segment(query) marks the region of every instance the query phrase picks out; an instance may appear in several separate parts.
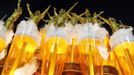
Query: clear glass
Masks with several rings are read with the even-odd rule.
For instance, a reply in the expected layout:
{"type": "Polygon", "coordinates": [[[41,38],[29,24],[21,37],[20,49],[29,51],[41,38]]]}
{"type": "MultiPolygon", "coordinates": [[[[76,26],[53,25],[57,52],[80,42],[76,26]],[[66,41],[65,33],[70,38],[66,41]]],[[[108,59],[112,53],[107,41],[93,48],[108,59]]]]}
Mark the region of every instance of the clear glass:
{"type": "Polygon", "coordinates": [[[97,66],[102,66],[103,63],[103,59],[100,54],[97,47],[102,43],[98,40],[93,38],[87,39],[89,38],[81,40],[78,46],[79,52],[80,50],[81,58],[82,58],[81,61],[81,65],[82,75],[96,75],[97,72],[98,74],[97,68],[99,67],[97,66]]]}
{"type": "Polygon", "coordinates": [[[80,64],[81,66],[80,62],[81,62],[80,54],[78,50],[78,47],[76,38],[74,38],[73,37],[72,42],[69,46],[68,50],[67,54],[68,52],[67,56],[68,56],[64,65],[64,68],[62,72],[62,75],[81,75],[80,64]]]}
{"type": "Polygon", "coordinates": [[[133,32],[132,34],[133,28],[131,27],[127,28],[124,28],[120,29],[113,34],[110,39],[110,43],[109,43],[112,49],[112,51],[114,55],[117,60],[117,62],[119,66],[119,68],[122,74],[125,75],[133,75],[134,73],[134,57],[133,59],[134,53],[134,47],[133,49],[134,43],[134,39],[133,32]]]}
{"type": "Polygon", "coordinates": [[[6,46],[6,42],[5,41],[7,29],[6,28],[4,25],[4,21],[0,20],[0,54],[2,51],[6,46]]]}
{"type": "Polygon", "coordinates": [[[14,75],[14,71],[18,68],[22,67],[32,59],[36,50],[38,47],[40,39],[38,30],[36,24],[31,20],[29,20],[27,21],[24,20],[22,21],[18,24],[16,32],[13,40],[11,44],[11,47],[10,47],[8,55],[5,62],[4,67],[2,71],[2,74],[0,75],[14,75]]]}
{"type": "Polygon", "coordinates": [[[120,71],[121,69],[122,74],[126,75],[130,75],[134,74],[134,47],[133,49],[134,43],[129,41],[125,41],[117,45],[113,48],[114,55],[116,56],[117,61],[119,65],[120,71]]]}
{"type": "Polygon", "coordinates": [[[37,48],[37,44],[35,40],[30,36],[25,34],[21,35],[17,35],[19,34],[15,35],[15,36],[12,43],[7,57],[5,62],[4,67],[2,71],[2,74],[0,75],[14,75],[14,71],[18,68],[24,66],[24,64],[28,63],[31,59],[33,57],[34,53],[37,48]]]}
{"type": "Polygon", "coordinates": [[[41,47],[42,45],[41,50],[43,53],[41,59],[42,57],[42,64],[41,75],[62,75],[63,67],[64,69],[64,64],[67,58],[67,53],[68,45],[69,47],[67,40],[62,37],[55,36],[51,37],[47,40],[43,42],[42,41],[41,47]]]}

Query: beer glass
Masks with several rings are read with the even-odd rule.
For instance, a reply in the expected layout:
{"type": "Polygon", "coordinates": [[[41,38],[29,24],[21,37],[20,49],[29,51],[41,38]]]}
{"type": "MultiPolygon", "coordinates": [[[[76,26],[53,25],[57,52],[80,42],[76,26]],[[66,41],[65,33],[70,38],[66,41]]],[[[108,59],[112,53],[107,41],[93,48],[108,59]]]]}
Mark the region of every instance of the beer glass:
{"type": "Polygon", "coordinates": [[[133,28],[129,27],[131,28],[123,28],[118,30],[111,36],[110,41],[110,45],[114,54],[115,58],[116,58],[120,69],[123,75],[130,75],[134,74],[133,70],[134,72],[134,63],[133,59],[134,61],[133,57],[134,55],[134,51],[133,44],[134,46],[133,40],[134,42],[134,37],[132,33],[133,28]]]}
{"type": "Polygon", "coordinates": [[[37,28],[35,24],[35,23],[30,20],[26,21],[22,20],[24,21],[20,21],[22,22],[18,25],[17,30],[13,39],[13,41],[10,48],[8,55],[6,59],[2,73],[2,75],[14,75],[14,71],[18,68],[23,67],[26,63],[30,63],[29,62],[32,58],[36,49],[38,48],[39,44],[38,45],[39,41],[39,33],[37,28]]]}

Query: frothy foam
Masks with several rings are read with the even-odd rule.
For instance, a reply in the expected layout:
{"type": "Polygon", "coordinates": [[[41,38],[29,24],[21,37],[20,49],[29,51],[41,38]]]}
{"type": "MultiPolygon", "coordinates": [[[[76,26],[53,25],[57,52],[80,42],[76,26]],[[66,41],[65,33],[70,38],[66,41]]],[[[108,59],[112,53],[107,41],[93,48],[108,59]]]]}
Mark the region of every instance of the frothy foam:
{"type": "Polygon", "coordinates": [[[44,29],[45,29],[46,33],[46,39],[50,38],[48,37],[56,36],[60,36],[66,38],[67,41],[68,39],[68,43],[69,41],[70,43],[72,38],[77,38],[78,42],[79,41],[84,38],[94,38],[102,40],[105,38],[108,33],[105,28],[100,27],[98,23],[92,24],[93,23],[79,24],[73,25],[70,23],[65,23],[65,26],[63,27],[56,27],[56,26],[52,24],[46,25],[44,29]]]}
{"type": "Polygon", "coordinates": [[[112,49],[115,45],[116,45],[125,41],[134,41],[134,37],[132,32],[133,30],[133,28],[131,27],[127,29],[124,28],[120,29],[113,34],[110,38],[110,45],[112,49]]]}
{"type": "Polygon", "coordinates": [[[26,34],[34,38],[38,45],[40,45],[40,41],[41,39],[40,34],[36,25],[32,20],[29,20],[27,21],[24,20],[22,21],[18,24],[17,30],[15,34],[15,35],[20,34],[26,34]]]}
{"type": "MultiPolygon", "coordinates": [[[[45,25],[45,28],[44,28],[46,32],[46,39],[47,41],[50,37],[55,36],[61,37],[65,38],[68,42],[70,44],[72,43],[72,39],[75,38],[79,44],[79,40],[80,41],[85,38],[92,38],[99,39],[102,43],[103,46],[103,42],[104,38],[108,35],[108,33],[105,28],[100,27],[98,23],[93,23],[95,24],[90,23],[80,24],[73,25],[70,23],[65,23],[65,26],[63,27],[57,27],[53,24],[52,23],[48,25],[45,25]]],[[[101,45],[100,47],[96,47],[98,48],[101,55],[104,59],[107,59],[109,55],[107,52],[107,50],[104,46],[102,47],[101,45]]]]}
{"type": "Polygon", "coordinates": [[[5,40],[6,35],[5,35],[7,31],[6,27],[4,25],[4,21],[0,20],[0,37],[4,39],[5,40]]]}

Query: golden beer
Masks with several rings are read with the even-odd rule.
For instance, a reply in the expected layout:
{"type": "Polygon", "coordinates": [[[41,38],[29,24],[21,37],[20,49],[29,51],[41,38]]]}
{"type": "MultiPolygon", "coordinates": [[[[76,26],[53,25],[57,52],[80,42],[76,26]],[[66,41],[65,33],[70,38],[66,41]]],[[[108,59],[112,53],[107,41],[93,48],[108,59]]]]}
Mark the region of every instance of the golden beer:
{"type": "Polygon", "coordinates": [[[132,75],[134,72],[133,73],[134,69],[134,47],[133,49],[134,43],[133,42],[127,41],[125,42],[123,42],[115,46],[113,49],[114,54],[118,60],[118,64],[120,65],[120,69],[123,74],[126,75],[132,75]]]}
{"type": "Polygon", "coordinates": [[[112,51],[114,55],[117,60],[117,62],[119,66],[120,72],[124,75],[133,75],[134,73],[134,62],[133,58],[134,54],[134,47],[133,49],[134,43],[133,44],[134,39],[133,32],[132,34],[133,28],[131,27],[128,28],[123,28],[118,30],[111,36],[110,41],[110,45],[112,49],[112,51]]]}
{"type": "Polygon", "coordinates": [[[4,39],[0,37],[0,54],[5,47],[6,46],[5,43],[4,39]]]}
{"type": "Polygon", "coordinates": [[[11,45],[7,58],[5,63],[4,66],[2,73],[2,75],[14,75],[14,71],[18,68],[24,66],[24,64],[28,63],[31,59],[33,57],[34,53],[37,48],[37,44],[36,42],[31,36],[27,35],[23,34],[25,35],[15,35],[15,36],[11,45]]]}
{"type": "Polygon", "coordinates": [[[43,55],[41,56],[43,56],[42,69],[41,75],[46,75],[44,74],[49,75],[59,75],[57,74],[61,75],[64,65],[64,63],[67,57],[67,54],[68,42],[66,41],[67,40],[62,37],[56,36],[52,36],[54,37],[51,37],[48,39],[43,43],[42,44],[41,50],[43,51],[43,55]]]}
{"type": "Polygon", "coordinates": [[[103,58],[101,57],[99,51],[98,53],[98,48],[97,48],[101,43],[98,39],[90,38],[85,38],[87,39],[82,39],[79,44],[78,47],[79,50],[82,58],[81,61],[82,59],[81,63],[82,67],[82,71],[83,75],[95,75],[94,71],[95,72],[97,71],[95,71],[97,66],[102,66],[103,58]]]}

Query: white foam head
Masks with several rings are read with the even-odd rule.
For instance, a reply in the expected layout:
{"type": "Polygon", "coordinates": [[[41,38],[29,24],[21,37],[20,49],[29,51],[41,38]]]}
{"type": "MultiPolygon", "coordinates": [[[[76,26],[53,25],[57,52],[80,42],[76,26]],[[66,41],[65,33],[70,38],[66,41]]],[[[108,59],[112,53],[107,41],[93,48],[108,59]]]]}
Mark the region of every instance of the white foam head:
{"type": "Polygon", "coordinates": [[[125,41],[134,41],[134,37],[132,32],[133,30],[133,28],[131,27],[127,29],[123,28],[116,31],[110,38],[110,45],[112,49],[115,45],[116,45],[125,41]]]}
{"type": "Polygon", "coordinates": [[[78,41],[79,41],[84,38],[91,38],[100,39],[98,40],[103,41],[105,37],[106,37],[108,33],[106,29],[101,27],[100,27],[98,23],[93,24],[91,23],[88,23],[84,24],[82,28],[78,28],[81,30],[81,33],[79,37],[78,36],[78,41]]]}
{"type": "Polygon", "coordinates": [[[55,36],[59,36],[63,37],[67,39],[70,44],[72,39],[73,38],[77,38],[78,42],[82,39],[85,38],[93,38],[98,39],[103,41],[103,40],[106,36],[108,33],[105,28],[100,27],[98,23],[93,24],[91,23],[81,24],[77,24],[73,26],[71,23],[65,23],[65,27],[54,27],[56,26],[52,24],[46,25],[44,29],[45,29],[46,33],[46,39],[48,39],[50,37],[55,36]]]}
{"type": "Polygon", "coordinates": [[[50,38],[51,37],[56,36],[65,38],[68,42],[69,43],[71,38],[71,34],[70,33],[72,29],[72,25],[69,23],[68,23],[64,25],[66,26],[64,27],[57,27],[52,24],[47,25],[45,26],[46,36],[46,40],[50,38]]]}
{"type": "Polygon", "coordinates": [[[4,25],[4,21],[0,20],[0,37],[4,39],[5,40],[6,35],[5,35],[7,31],[6,27],[4,25]]]}
{"type": "Polygon", "coordinates": [[[4,21],[2,20],[0,20],[0,36],[5,42],[6,47],[11,41],[14,34],[12,30],[10,31],[6,30],[8,29],[4,26],[4,21]]]}
{"type": "Polygon", "coordinates": [[[32,20],[29,20],[27,21],[24,20],[22,21],[18,24],[17,30],[15,34],[16,35],[20,35],[24,34],[28,35],[32,37],[36,40],[37,44],[40,45],[40,41],[41,39],[40,34],[36,25],[32,20]]]}

